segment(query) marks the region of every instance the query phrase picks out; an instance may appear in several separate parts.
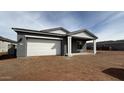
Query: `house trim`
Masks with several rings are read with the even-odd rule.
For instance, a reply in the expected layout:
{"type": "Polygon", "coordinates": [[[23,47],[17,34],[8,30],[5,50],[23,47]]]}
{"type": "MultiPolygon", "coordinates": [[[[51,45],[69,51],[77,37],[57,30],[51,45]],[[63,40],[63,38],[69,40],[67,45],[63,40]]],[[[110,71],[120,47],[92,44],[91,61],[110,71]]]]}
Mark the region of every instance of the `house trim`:
{"type": "Polygon", "coordinates": [[[45,39],[58,40],[63,40],[63,38],[50,37],[42,36],[35,36],[29,35],[25,35],[26,39],[27,37],[30,38],[38,38],[45,39]]]}
{"type": "Polygon", "coordinates": [[[39,31],[46,32],[50,32],[58,30],[61,30],[67,33],[71,33],[69,31],[62,27],[57,27],[59,28],[53,28],[42,30],[39,31]]]}
{"type": "Polygon", "coordinates": [[[53,33],[45,32],[45,29],[44,31],[32,30],[28,29],[16,28],[12,28],[14,31],[18,33],[18,32],[22,32],[35,34],[39,34],[46,35],[59,36],[67,36],[65,34],[61,34],[53,33]]]}
{"type": "Polygon", "coordinates": [[[97,37],[93,34],[87,30],[85,29],[80,30],[74,31],[68,34],[69,36],[76,35],[77,34],[86,32],[88,34],[94,38],[91,39],[97,39],[99,37],[97,37]]]}

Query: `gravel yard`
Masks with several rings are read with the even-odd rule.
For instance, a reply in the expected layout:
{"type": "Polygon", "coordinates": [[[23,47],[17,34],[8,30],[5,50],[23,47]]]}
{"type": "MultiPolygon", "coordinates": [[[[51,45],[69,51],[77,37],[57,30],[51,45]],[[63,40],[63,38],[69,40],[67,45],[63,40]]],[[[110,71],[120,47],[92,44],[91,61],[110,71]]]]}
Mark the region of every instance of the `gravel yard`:
{"type": "Polygon", "coordinates": [[[79,80],[83,81],[81,80],[124,80],[124,52],[116,51],[101,51],[103,52],[98,52],[95,56],[93,55],[80,55],[71,57],[57,56],[42,56],[36,57],[16,58],[12,57],[6,58],[8,57],[0,57],[0,80],[34,80],[49,81],[47,80],[63,81],[67,80],[71,81],[75,80],[75,81],[79,80]]]}

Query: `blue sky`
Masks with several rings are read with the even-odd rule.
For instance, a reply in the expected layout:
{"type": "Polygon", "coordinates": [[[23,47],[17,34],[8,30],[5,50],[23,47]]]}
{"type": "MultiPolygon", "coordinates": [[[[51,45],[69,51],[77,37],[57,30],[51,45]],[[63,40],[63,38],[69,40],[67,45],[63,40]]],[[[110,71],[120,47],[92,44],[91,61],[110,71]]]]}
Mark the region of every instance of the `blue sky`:
{"type": "Polygon", "coordinates": [[[111,40],[117,40],[124,39],[124,12],[103,12],[99,12],[91,11],[93,12],[87,11],[89,12],[84,11],[70,12],[14,12],[8,11],[10,12],[0,12],[0,35],[11,39],[16,40],[17,35],[16,34],[11,28],[14,27],[24,28],[40,30],[48,28],[61,27],[63,27],[71,31],[79,30],[84,28],[89,30],[93,33],[99,37],[98,41],[111,40]]]}

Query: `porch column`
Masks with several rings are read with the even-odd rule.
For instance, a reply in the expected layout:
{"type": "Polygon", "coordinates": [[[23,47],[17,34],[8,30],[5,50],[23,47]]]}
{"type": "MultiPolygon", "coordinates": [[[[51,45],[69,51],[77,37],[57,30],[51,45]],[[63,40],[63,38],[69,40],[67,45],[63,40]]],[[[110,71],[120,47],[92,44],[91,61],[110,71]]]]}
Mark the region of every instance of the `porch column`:
{"type": "Polygon", "coordinates": [[[68,36],[68,56],[73,56],[71,55],[72,45],[72,37],[70,36],[68,36]]]}
{"type": "Polygon", "coordinates": [[[96,40],[93,40],[93,52],[95,56],[96,53],[96,40]]]}

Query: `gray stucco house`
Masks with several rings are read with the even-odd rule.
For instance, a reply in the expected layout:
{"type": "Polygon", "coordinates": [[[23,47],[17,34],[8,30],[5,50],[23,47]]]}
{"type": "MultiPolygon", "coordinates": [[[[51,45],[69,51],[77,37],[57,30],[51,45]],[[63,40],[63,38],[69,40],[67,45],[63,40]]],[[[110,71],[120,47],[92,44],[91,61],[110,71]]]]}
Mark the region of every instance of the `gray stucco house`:
{"type": "Polygon", "coordinates": [[[94,44],[93,42],[94,46],[93,53],[96,54],[96,41],[97,37],[93,34],[87,30],[85,29],[80,30],[71,32],[61,27],[57,27],[59,28],[54,28],[42,30],[41,31],[35,30],[26,29],[18,28],[12,28],[16,33],[17,31],[17,57],[35,56],[53,55],[65,55],[72,56],[73,53],[83,53],[85,51],[86,47],[86,41],[93,40],[94,44]]]}

